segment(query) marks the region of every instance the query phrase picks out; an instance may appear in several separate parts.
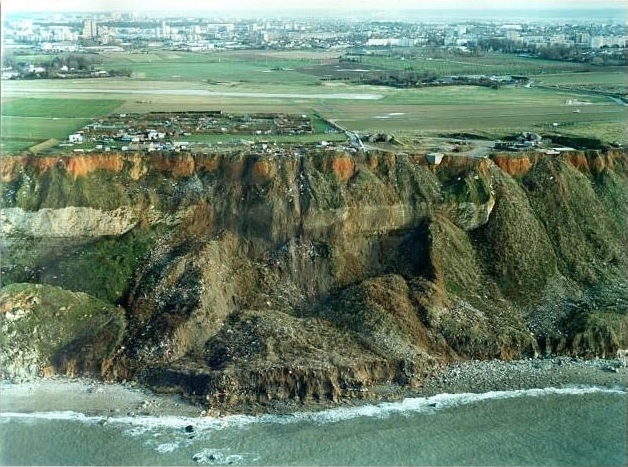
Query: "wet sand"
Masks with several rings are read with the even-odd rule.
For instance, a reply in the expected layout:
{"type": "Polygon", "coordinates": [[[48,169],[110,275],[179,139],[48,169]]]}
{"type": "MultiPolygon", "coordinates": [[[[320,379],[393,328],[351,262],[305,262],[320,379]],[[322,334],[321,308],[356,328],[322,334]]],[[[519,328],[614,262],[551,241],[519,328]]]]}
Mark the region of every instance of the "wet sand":
{"type": "Polygon", "coordinates": [[[204,412],[202,408],[194,405],[177,395],[156,394],[147,389],[130,384],[107,383],[78,378],[55,377],[16,384],[4,382],[0,388],[0,412],[6,413],[11,412],[23,413],[29,412],[72,411],[88,415],[109,416],[146,416],[160,416],[171,415],[191,417],[199,416],[204,412]]]}

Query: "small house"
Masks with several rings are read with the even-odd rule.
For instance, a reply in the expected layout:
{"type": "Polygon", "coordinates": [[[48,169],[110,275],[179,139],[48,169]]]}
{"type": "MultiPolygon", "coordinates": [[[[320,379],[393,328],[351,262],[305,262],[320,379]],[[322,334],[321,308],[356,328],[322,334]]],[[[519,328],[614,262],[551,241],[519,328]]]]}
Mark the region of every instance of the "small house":
{"type": "Polygon", "coordinates": [[[79,133],[74,133],[76,134],[70,134],[68,137],[68,141],[71,143],[76,143],[80,144],[83,143],[83,135],[79,133]]]}

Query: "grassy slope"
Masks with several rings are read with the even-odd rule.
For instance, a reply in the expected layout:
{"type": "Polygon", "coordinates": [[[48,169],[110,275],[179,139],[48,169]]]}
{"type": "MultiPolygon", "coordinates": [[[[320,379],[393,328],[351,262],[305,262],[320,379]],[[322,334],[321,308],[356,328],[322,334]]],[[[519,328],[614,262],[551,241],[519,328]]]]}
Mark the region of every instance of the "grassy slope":
{"type": "MultiPolygon", "coordinates": [[[[558,264],[563,274],[585,284],[613,279],[607,275],[609,271],[618,272],[616,268],[625,260],[624,233],[616,221],[623,213],[621,203],[613,204],[611,209],[600,209],[601,204],[593,185],[598,177],[588,173],[582,173],[564,159],[542,159],[524,181],[534,213],[543,224],[550,238],[558,258],[558,264]]],[[[607,199],[606,206],[610,207],[607,199]]]]}
{"type": "MultiPolygon", "coordinates": [[[[203,179],[204,186],[226,183],[211,202],[236,207],[241,216],[231,214],[228,231],[234,245],[216,243],[217,256],[208,255],[202,246],[222,241],[211,228],[216,213],[200,211],[206,223],[187,232],[185,224],[173,232],[159,232],[153,237],[140,229],[117,239],[103,239],[40,259],[38,275],[26,279],[89,292],[109,301],[128,304],[130,317],[128,349],[135,348],[145,353],[126,356],[139,367],[175,364],[220,370],[230,368],[247,369],[346,366],[347,356],[333,348],[339,342],[357,362],[404,362],[422,369],[436,358],[513,358],[533,355],[536,350],[584,355],[607,354],[626,342],[626,306],[620,302],[623,258],[625,170],[621,157],[615,157],[615,169],[600,169],[593,154],[587,159],[569,156],[541,159],[528,174],[512,178],[486,161],[453,159],[435,174],[409,157],[382,154],[354,161],[361,167],[354,176],[342,178],[330,167],[342,160],[330,155],[313,158],[307,165],[311,209],[322,211],[356,208],[354,227],[342,219],[343,236],[321,227],[304,237],[274,244],[267,242],[268,225],[261,221],[256,232],[254,216],[268,220],[267,212],[276,212],[284,202],[285,188],[296,177],[292,163],[282,164],[277,176],[259,184],[247,178],[241,182],[217,173],[203,179]],[[362,208],[404,202],[423,206],[415,225],[406,225],[401,231],[363,235],[368,216],[359,214],[362,208]],[[497,202],[487,225],[467,232],[456,225],[447,210],[453,200],[483,204],[487,196],[484,178],[491,180],[497,202]],[[329,294],[304,296],[301,292],[320,283],[330,284],[329,294]],[[250,196],[261,186],[272,188],[263,198],[264,210],[250,196]],[[162,349],[175,347],[190,339],[174,362],[162,349]],[[460,177],[469,180],[455,189],[442,187],[460,177]],[[149,266],[143,258],[154,245],[149,266]],[[308,300],[308,310],[299,309],[300,300],[308,300]],[[213,332],[197,332],[211,325],[213,332]]],[[[164,178],[160,175],[147,175],[143,183],[164,178]]],[[[276,218],[291,223],[287,213],[276,218]]],[[[235,157],[233,163],[246,161],[243,157],[235,157]]]]}
{"type": "Polygon", "coordinates": [[[58,372],[73,374],[89,373],[99,375],[107,371],[107,362],[110,361],[121,342],[127,324],[123,310],[83,293],[71,292],[54,286],[34,284],[21,284],[15,283],[2,288],[2,336],[3,370],[8,377],[35,376],[51,368],[58,372]]]}

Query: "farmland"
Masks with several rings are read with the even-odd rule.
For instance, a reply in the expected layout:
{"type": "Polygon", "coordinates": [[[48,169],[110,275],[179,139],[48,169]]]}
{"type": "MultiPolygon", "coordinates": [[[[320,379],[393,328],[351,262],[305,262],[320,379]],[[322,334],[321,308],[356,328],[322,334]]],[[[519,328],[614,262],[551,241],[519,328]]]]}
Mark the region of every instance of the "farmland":
{"type": "Polygon", "coordinates": [[[568,90],[586,92],[615,94],[613,95],[626,96],[626,81],[627,77],[625,72],[617,71],[610,71],[606,72],[572,73],[538,76],[537,81],[539,85],[550,86],[564,90],[568,90]]]}
{"type": "Polygon", "coordinates": [[[35,145],[49,139],[63,140],[70,133],[83,126],[93,118],[112,111],[122,103],[123,101],[94,99],[84,99],[80,100],[68,99],[31,97],[27,98],[18,97],[2,100],[2,151],[7,153],[24,149],[35,145]]]}
{"type": "Polygon", "coordinates": [[[375,55],[363,56],[347,55],[347,59],[358,61],[361,67],[382,70],[411,70],[426,72],[441,75],[475,75],[482,74],[505,75],[523,75],[527,76],[539,74],[571,72],[586,72],[594,69],[591,65],[568,62],[562,62],[494,53],[488,53],[478,56],[472,56],[449,53],[426,54],[421,48],[414,52],[410,51],[406,52],[402,55],[391,56],[383,55],[375,55]]]}
{"type": "MultiPolygon", "coordinates": [[[[333,79],[334,70],[346,70],[347,63],[340,60],[341,55],[328,52],[228,51],[203,52],[156,51],[148,53],[119,53],[98,55],[104,69],[124,67],[132,69],[132,78],[3,81],[2,122],[2,153],[19,151],[51,138],[62,140],[93,118],[111,113],[173,112],[217,110],[239,114],[262,113],[301,114],[318,114],[351,130],[366,133],[379,132],[406,136],[474,130],[496,135],[549,128],[568,134],[599,130],[604,140],[628,143],[625,131],[626,106],[603,94],[625,95],[626,69],[615,67],[604,69],[585,64],[569,63],[493,54],[478,57],[412,58],[381,56],[359,56],[360,63],[349,63],[354,69],[383,70],[413,70],[441,74],[458,74],[481,73],[487,75],[519,74],[529,78],[530,84],[509,85],[496,88],[473,86],[431,86],[402,89],[360,84],[357,80],[333,79]]],[[[291,137],[296,142],[310,142],[330,139],[323,133],[291,137]]],[[[276,140],[283,142],[291,140],[290,136],[283,135],[276,140]]],[[[219,141],[222,135],[202,138],[219,141]]]]}

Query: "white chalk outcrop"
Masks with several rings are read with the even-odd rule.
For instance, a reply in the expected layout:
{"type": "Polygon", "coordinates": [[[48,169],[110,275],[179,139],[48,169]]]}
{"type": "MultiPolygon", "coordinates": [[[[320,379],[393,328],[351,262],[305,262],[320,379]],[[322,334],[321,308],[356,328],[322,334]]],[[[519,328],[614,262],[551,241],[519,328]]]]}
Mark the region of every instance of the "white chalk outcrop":
{"type": "Polygon", "coordinates": [[[138,223],[139,219],[137,212],[129,206],[122,206],[113,210],[106,210],[84,207],[66,207],[57,209],[43,208],[36,211],[26,211],[20,208],[8,208],[0,210],[0,219],[3,237],[19,234],[36,237],[85,237],[116,236],[124,234],[130,230],[138,223]]]}

